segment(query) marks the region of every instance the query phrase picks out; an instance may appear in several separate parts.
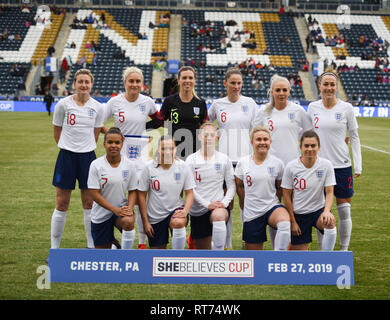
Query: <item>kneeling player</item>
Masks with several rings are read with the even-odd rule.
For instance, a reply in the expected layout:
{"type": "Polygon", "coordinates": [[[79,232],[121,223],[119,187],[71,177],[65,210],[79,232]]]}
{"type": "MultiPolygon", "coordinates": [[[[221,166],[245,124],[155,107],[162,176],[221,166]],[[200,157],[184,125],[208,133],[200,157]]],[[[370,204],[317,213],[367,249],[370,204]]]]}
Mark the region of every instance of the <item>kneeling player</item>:
{"type": "Polygon", "coordinates": [[[317,156],[320,145],[319,137],[314,131],[310,130],[304,132],[300,141],[301,157],[294,160],[288,163],[285,169],[282,181],[283,197],[285,205],[290,215],[291,223],[291,241],[293,250],[308,250],[310,242],[312,242],[312,226],[316,227],[320,232],[324,234],[322,242],[322,251],[333,251],[337,235],[334,216],[330,211],[333,201],[333,190],[335,183],[335,178],[333,166],[328,160],[317,156]]]}
{"type": "Polygon", "coordinates": [[[281,160],[269,154],[268,153],[271,143],[271,137],[268,129],[256,126],[252,129],[251,138],[251,142],[253,150],[253,155],[246,156],[239,161],[236,168],[235,174],[237,193],[239,197],[240,207],[243,211],[243,238],[246,250],[262,250],[263,244],[267,239],[266,232],[266,226],[269,225],[277,230],[274,242],[274,250],[287,250],[290,240],[290,223],[289,214],[280,202],[281,194],[280,184],[283,174],[283,164],[281,160]]]}
{"type": "Polygon", "coordinates": [[[114,234],[114,226],[122,231],[122,249],[131,249],[135,238],[133,207],[135,203],[137,191],[137,180],[135,166],[131,161],[121,154],[124,138],[121,132],[118,128],[114,127],[108,130],[104,138],[105,155],[95,160],[91,163],[88,180],[88,187],[94,201],[91,213],[92,227],[91,227],[95,248],[111,248],[112,243],[115,241],[114,234]]]}
{"type": "Polygon", "coordinates": [[[139,203],[144,229],[149,241],[149,245],[151,249],[166,249],[169,238],[169,229],[172,233],[172,249],[184,249],[186,240],[186,234],[187,216],[192,205],[193,201],[193,189],[195,186],[193,176],[189,167],[184,161],[176,158],[176,149],[175,142],[171,136],[164,136],[160,138],[159,145],[153,160],[149,161],[143,170],[139,178],[138,193],[139,203]],[[181,196],[183,189],[185,194],[185,202],[181,196]]]}
{"type": "Polygon", "coordinates": [[[201,143],[201,147],[199,151],[189,156],[186,161],[192,169],[195,179],[196,187],[194,190],[194,203],[190,210],[191,222],[191,236],[194,240],[196,249],[208,249],[223,250],[226,239],[226,223],[230,215],[229,204],[234,196],[235,192],[234,173],[232,164],[228,156],[215,150],[216,141],[218,140],[218,131],[216,125],[210,122],[206,122],[200,128],[200,132],[198,136],[201,143]],[[226,181],[227,191],[224,196],[224,181],[226,181]]]}

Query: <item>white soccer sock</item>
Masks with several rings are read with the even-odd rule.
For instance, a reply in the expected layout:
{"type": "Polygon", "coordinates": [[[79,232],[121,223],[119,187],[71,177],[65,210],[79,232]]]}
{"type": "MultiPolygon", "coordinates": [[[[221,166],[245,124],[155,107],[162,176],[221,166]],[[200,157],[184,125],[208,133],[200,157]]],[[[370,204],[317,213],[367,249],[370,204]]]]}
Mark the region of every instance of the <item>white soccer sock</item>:
{"type": "Polygon", "coordinates": [[[132,249],[134,243],[135,237],[135,229],[131,229],[133,230],[125,231],[127,230],[122,230],[122,238],[121,245],[122,249],[132,249]]]}
{"type": "Polygon", "coordinates": [[[339,232],[340,246],[340,250],[344,250],[344,251],[348,250],[348,246],[349,246],[352,228],[351,211],[351,205],[348,203],[344,203],[337,205],[337,208],[339,216],[339,232]]]}
{"type": "Polygon", "coordinates": [[[54,209],[51,220],[51,248],[56,249],[60,248],[60,244],[62,236],[64,229],[66,218],[66,211],[60,211],[56,209],[54,209]]]}
{"type": "Polygon", "coordinates": [[[84,224],[86,235],[87,240],[87,244],[88,248],[95,248],[94,243],[91,231],[91,209],[84,209],[84,224]]]}
{"type": "Polygon", "coordinates": [[[277,233],[277,229],[274,228],[269,225],[267,226],[268,228],[269,233],[271,244],[272,244],[272,248],[275,249],[275,237],[277,233]]]}
{"type": "Polygon", "coordinates": [[[172,249],[175,249],[182,250],[185,248],[186,240],[186,228],[184,227],[180,228],[174,228],[172,231],[172,249]]]}
{"type": "Polygon", "coordinates": [[[315,228],[317,237],[318,249],[318,250],[322,250],[322,247],[323,235],[319,229],[315,228]]]}
{"type": "Polygon", "coordinates": [[[231,213],[227,223],[226,226],[226,239],[225,244],[224,244],[226,248],[232,249],[232,213],[231,213]]]}
{"type": "Polygon", "coordinates": [[[322,251],[333,251],[336,242],[337,234],[337,228],[335,227],[332,229],[324,229],[324,234],[322,244],[322,251]]]}
{"type": "Polygon", "coordinates": [[[213,227],[212,232],[212,249],[217,250],[224,250],[225,241],[226,237],[227,230],[225,221],[214,221],[212,224],[213,227]]]}
{"type": "Polygon", "coordinates": [[[290,221],[282,221],[278,223],[277,224],[277,230],[274,243],[275,243],[274,251],[279,251],[283,250],[283,251],[287,250],[290,243],[290,237],[291,233],[290,228],[290,221]]]}
{"type": "Polygon", "coordinates": [[[141,244],[146,244],[146,235],[144,232],[142,220],[140,211],[138,205],[135,205],[135,209],[137,214],[136,215],[136,220],[138,228],[138,243],[141,244]]]}

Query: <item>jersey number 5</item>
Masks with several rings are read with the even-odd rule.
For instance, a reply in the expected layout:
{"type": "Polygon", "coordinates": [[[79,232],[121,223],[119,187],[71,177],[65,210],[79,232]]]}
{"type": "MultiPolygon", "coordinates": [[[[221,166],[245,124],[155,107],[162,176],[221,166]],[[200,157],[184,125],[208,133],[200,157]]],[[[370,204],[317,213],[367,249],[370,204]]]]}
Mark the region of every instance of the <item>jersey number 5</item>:
{"type": "Polygon", "coordinates": [[[125,111],[120,111],[118,114],[119,117],[118,118],[119,122],[122,123],[125,121],[124,112],[125,111]]]}

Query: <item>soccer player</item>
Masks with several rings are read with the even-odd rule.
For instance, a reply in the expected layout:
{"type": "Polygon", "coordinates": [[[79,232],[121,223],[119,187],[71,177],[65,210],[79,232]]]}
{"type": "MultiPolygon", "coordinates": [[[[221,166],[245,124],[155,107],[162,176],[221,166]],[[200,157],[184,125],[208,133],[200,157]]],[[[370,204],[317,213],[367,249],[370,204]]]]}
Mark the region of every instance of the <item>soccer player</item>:
{"type": "Polygon", "coordinates": [[[313,226],[323,234],[322,245],[321,249],[324,251],[330,251],[334,249],[337,235],[335,224],[335,219],[330,210],[333,202],[333,189],[336,184],[334,170],[330,161],[317,156],[320,148],[320,139],[314,131],[310,130],[304,132],[300,141],[301,157],[291,161],[287,165],[284,172],[282,182],[283,195],[284,203],[290,215],[291,223],[291,238],[292,250],[308,250],[309,245],[312,241],[312,228],[313,226]]]}
{"type": "Polygon", "coordinates": [[[196,72],[191,66],[184,66],[179,69],[177,81],[179,89],[179,92],[167,97],[164,101],[162,105],[157,118],[147,123],[147,129],[155,129],[163,125],[165,120],[171,125],[168,129],[168,134],[174,138],[177,147],[178,155],[181,159],[185,160],[188,155],[193,153],[200,147],[197,147],[197,130],[203,122],[208,120],[207,108],[205,100],[197,96],[195,91],[196,79],[196,72]]]}
{"type": "Polygon", "coordinates": [[[196,249],[205,249],[224,250],[226,238],[226,224],[230,213],[229,204],[233,198],[236,190],[235,185],[233,166],[228,156],[215,150],[216,143],[218,139],[218,130],[216,125],[210,122],[206,122],[201,125],[198,138],[201,143],[201,149],[187,158],[186,162],[191,168],[195,179],[196,187],[194,190],[194,202],[190,210],[191,228],[191,236],[194,240],[196,249]],[[228,191],[224,194],[224,180],[228,191]]]}
{"type": "Polygon", "coordinates": [[[76,94],[64,98],[58,102],[55,108],[53,118],[53,126],[54,138],[60,150],[56,163],[53,179],[53,184],[56,188],[56,206],[52,215],[51,222],[51,248],[59,248],[66,220],[66,215],[69,205],[72,191],[75,187],[75,183],[77,178],[81,192],[82,205],[84,212],[84,224],[87,237],[87,242],[88,248],[94,248],[94,245],[91,233],[91,210],[93,201],[88,190],[87,182],[90,163],[96,159],[95,150],[101,128],[103,127],[103,110],[101,104],[89,96],[94,82],[94,78],[91,72],[86,69],[80,69],[75,74],[73,83],[76,94]]]}
{"type": "MultiPolygon", "coordinates": [[[[122,77],[126,93],[122,93],[110,99],[106,105],[105,114],[105,123],[112,117],[114,121],[114,125],[119,128],[125,137],[124,145],[121,153],[134,162],[136,166],[137,174],[139,175],[148,159],[148,147],[149,137],[146,133],[146,124],[148,117],[155,118],[158,112],[153,99],[140,93],[142,90],[144,78],[142,70],[136,67],[129,67],[124,70],[122,77]]],[[[138,239],[138,249],[146,249],[146,236],[143,230],[142,220],[140,214],[138,204],[135,207],[137,213],[138,239]]],[[[103,128],[103,132],[107,132],[108,128],[103,128]]]]}
{"type": "Polygon", "coordinates": [[[162,136],[159,141],[159,145],[153,160],[149,161],[143,170],[139,178],[138,193],[139,203],[144,229],[149,241],[149,245],[151,249],[166,249],[169,238],[169,229],[172,233],[172,249],[184,249],[186,241],[186,234],[187,216],[192,205],[194,197],[193,192],[195,185],[194,179],[190,167],[182,160],[176,158],[176,146],[173,138],[169,136],[162,136]],[[183,191],[185,195],[185,200],[180,196],[183,191]]]}
{"type": "MultiPolygon", "coordinates": [[[[269,152],[273,155],[282,160],[285,166],[290,161],[300,156],[299,139],[304,130],[311,129],[312,125],[303,107],[288,100],[291,88],[288,79],[275,74],[271,79],[269,93],[269,102],[261,107],[256,117],[253,122],[253,125],[267,126],[271,134],[272,142],[269,152]]],[[[271,242],[274,246],[274,239],[276,234],[276,230],[269,226],[268,227],[271,242]]]]}
{"type": "Polygon", "coordinates": [[[269,153],[271,142],[271,135],[268,129],[264,127],[255,126],[252,130],[251,135],[251,142],[254,154],[243,157],[236,166],[235,177],[237,191],[240,207],[243,213],[243,238],[246,250],[263,250],[263,243],[267,240],[266,231],[266,226],[269,225],[277,230],[275,238],[274,250],[287,250],[290,242],[290,223],[289,214],[280,202],[282,192],[280,186],[283,174],[284,165],[282,161],[269,153]]]}
{"type": "MultiPolygon", "coordinates": [[[[241,95],[241,91],[243,83],[243,78],[242,74],[238,68],[230,68],[226,71],[223,83],[227,92],[227,96],[216,100],[212,104],[209,109],[208,114],[210,121],[217,121],[219,129],[221,133],[218,145],[218,151],[227,154],[235,167],[240,158],[245,156],[251,153],[251,146],[249,136],[252,127],[252,123],[258,111],[258,106],[252,98],[241,95]]],[[[226,247],[232,249],[232,216],[231,214],[228,223],[228,227],[226,247]]],[[[230,205],[230,209],[233,210],[233,201],[230,205]]]]}
{"type": "Polygon", "coordinates": [[[358,133],[358,125],[352,105],[337,98],[336,96],[338,75],[332,70],[323,73],[319,78],[318,84],[321,95],[321,99],[317,101],[310,103],[308,107],[308,114],[311,120],[314,131],[318,134],[321,142],[321,148],[318,155],[329,160],[330,160],[335,170],[336,182],[334,190],[339,218],[339,227],[340,250],[348,250],[352,230],[351,207],[351,202],[353,194],[353,179],[359,177],[362,172],[362,161],[360,141],[358,133]],[[354,166],[354,175],[352,171],[352,164],[348,146],[346,143],[346,138],[348,134],[351,146],[354,166]]]}
{"type": "Polygon", "coordinates": [[[313,128],[311,123],[303,107],[288,100],[291,88],[288,79],[275,74],[271,79],[269,93],[269,102],[261,107],[256,117],[253,122],[254,125],[266,126],[270,131],[272,139],[272,143],[269,152],[279,158],[285,165],[290,161],[300,156],[299,139],[303,131],[313,128]]]}
{"type": "Polygon", "coordinates": [[[94,200],[91,213],[92,227],[92,232],[95,248],[104,248],[109,249],[115,240],[114,233],[114,226],[122,231],[122,238],[121,249],[132,249],[135,237],[133,208],[137,197],[137,177],[134,163],[121,154],[124,138],[119,128],[112,127],[105,133],[104,140],[104,147],[106,151],[106,155],[100,157],[92,162],[89,170],[88,185],[91,195],[94,200]]]}

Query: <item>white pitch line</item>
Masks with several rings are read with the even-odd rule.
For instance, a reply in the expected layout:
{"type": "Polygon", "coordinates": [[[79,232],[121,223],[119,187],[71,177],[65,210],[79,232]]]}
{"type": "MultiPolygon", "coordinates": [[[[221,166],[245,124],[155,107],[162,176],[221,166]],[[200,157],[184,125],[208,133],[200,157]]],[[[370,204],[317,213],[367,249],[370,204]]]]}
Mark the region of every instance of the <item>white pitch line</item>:
{"type": "Polygon", "coordinates": [[[390,155],[390,152],[382,150],[368,146],[364,145],[361,145],[361,146],[371,150],[383,153],[390,155]]]}

